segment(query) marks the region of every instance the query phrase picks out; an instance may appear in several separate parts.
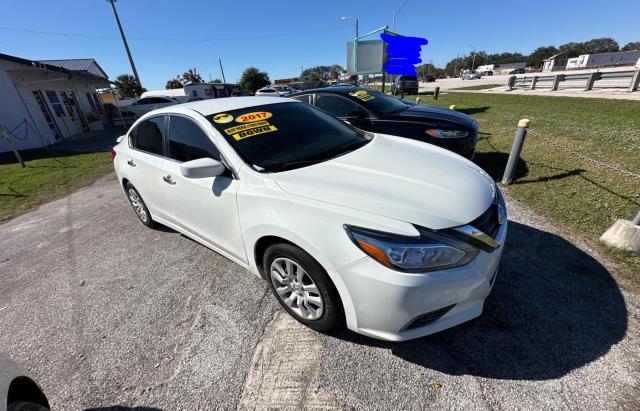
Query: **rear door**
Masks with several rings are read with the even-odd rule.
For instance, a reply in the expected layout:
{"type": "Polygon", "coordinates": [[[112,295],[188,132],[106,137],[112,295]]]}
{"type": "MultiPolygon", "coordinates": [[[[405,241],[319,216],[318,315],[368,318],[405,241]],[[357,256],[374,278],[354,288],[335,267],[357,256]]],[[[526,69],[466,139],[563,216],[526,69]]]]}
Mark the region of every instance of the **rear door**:
{"type": "Polygon", "coordinates": [[[162,169],[165,162],[164,151],[165,116],[161,115],[148,118],[140,123],[129,133],[129,149],[126,153],[125,175],[138,191],[151,212],[153,217],[168,218],[170,210],[164,191],[165,187],[162,177],[162,169]]]}
{"type": "Polygon", "coordinates": [[[223,175],[206,178],[186,178],[181,174],[180,165],[185,162],[202,158],[210,158],[221,161],[221,154],[208,135],[203,126],[187,116],[179,115],[170,115],[167,140],[168,158],[164,165],[163,175],[164,189],[171,204],[172,212],[172,222],[189,232],[211,243],[224,252],[246,263],[247,259],[241,236],[236,197],[240,182],[229,170],[223,175]]]}

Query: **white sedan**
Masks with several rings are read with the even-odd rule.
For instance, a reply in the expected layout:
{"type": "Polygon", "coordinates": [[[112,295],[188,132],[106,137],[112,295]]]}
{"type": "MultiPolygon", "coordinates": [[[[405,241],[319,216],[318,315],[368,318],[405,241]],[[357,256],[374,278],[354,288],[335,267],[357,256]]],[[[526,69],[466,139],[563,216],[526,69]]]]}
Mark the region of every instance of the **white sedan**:
{"type": "Polygon", "coordinates": [[[150,96],[152,97],[144,97],[129,105],[122,108],[121,111],[129,111],[133,113],[137,118],[153,110],[179,104],[182,102],[180,100],[174,97],[150,96]]]}
{"type": "Polygon", "coordinates": [[[495,281],[507,229],[505,206],[500,192],[490,177],[473,163],[449,151],[417,141],[360,131],[340,122],[317,108],[289,99],[269,97],[238,97],[200,101],[153,111],[137,121],[113,149],[115,172],[131,205],[142,223],[151,227],[157,222],[176,230],[223,255],[267,281],[279,302],[297,320],[318,331],[329,331],[343,324],[359,333],[386,340],[405,340],[436,332],[479,316],[495,281]]]}
{"type": "Polygon", "coordinates": [[[288,93],[284,92],[272,87],[265,87],[256,91],[255,95],[258,96],[284,96],[288,93]]]}

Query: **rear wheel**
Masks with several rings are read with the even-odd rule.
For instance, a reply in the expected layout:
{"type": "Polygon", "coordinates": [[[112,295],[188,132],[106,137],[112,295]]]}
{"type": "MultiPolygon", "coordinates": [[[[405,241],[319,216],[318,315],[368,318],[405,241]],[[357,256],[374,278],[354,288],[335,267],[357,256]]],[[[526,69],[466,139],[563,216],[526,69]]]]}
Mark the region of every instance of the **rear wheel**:
{"type": "Polygon", "coordinates": [[[155,221],[153,220],[149,211],[141,196],[135,188],[130,182],[127,182],[125,186],[125,190],[130,203],[136,214],[141,222],[147,227],[152,228],[155,226],[155,221]]]}
{"type": "Polygon", "coordinates": [[[325,271],[315,259],[301,249],[289,244],[276,244],[271,246],[266,250],[263,262],[271,288],[281,305],[298,321],[317,331],[326,332],[333,330],[342,324],[344,316],[341,303],[337,292],[325,271]]]}

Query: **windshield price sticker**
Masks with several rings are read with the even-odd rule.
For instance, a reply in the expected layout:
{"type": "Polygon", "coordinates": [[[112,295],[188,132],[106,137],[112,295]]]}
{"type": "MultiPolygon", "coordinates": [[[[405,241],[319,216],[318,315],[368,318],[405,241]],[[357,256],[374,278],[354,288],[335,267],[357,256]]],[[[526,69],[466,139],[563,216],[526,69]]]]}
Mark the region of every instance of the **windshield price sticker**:
{"type": "Polygon", "coordinates": [[[233,138],[237,141],[239,141],[246,138],[251,137],[262,134],[273,132],[279,130],[273,125],[265,125],[267,126],[262,126],[254,128],[249,129],[232,135],[233,138]]]}
{"type": "Polygon", "coordinates": [[[215,115],[214,115],[212,119],[215,123],[222,123],[220,124],[228,123],[234,120],[233,116],[229,114],[225,113],[220,113],[215,115]]]}
{"type": "Polygon", "coordinates": [[[260,120],[262,121],[258,121],[237,126],[231,127],[224,130],[227,135],[231,135],[244,131],[254,128],[268,126],[270,125],[270,123],[264,120],[260,120]]]}
{"type": "Polygon", "coordinates": [[[355,92],[349,93],[350,95],[359,99],[363,101],[368,101],[373,99],[376,98],[372,96],[365,90],[360,90],[355,92]]]}
{"type": "Polygon", "coordinates": [[[252,112],[240,115],[236,118],[236,122],[241,123],[246,123],[258,121],[267,119],[271,117],[272,117],[272,113],[268,112],[252,112]]]}

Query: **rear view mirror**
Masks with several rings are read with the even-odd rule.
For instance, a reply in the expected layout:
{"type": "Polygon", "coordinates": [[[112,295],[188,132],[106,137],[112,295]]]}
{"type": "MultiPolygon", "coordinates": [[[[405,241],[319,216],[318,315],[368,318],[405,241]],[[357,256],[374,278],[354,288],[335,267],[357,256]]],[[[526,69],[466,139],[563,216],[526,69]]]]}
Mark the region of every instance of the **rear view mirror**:
{"type": "Polygon", "coordinates": [[[209,158],[203,158],[190,161],[181,164],[180,169],[183,176],[189,178],[200,178],[215,177],[221,175],[225,170],[225,166],[220,161],[209,158]]]}

